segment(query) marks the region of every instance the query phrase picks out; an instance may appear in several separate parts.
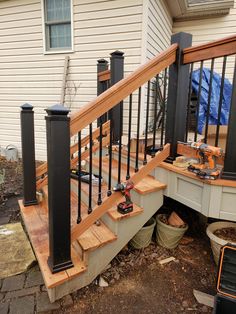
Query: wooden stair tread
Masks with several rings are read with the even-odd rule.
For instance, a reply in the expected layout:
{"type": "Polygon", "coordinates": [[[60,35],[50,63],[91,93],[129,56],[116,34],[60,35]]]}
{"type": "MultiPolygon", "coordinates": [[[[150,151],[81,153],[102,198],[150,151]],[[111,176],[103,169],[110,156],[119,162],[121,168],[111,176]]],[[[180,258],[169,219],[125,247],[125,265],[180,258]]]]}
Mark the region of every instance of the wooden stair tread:
{"type": "MultiPolygon", "coordinates": [[[[141,194],[145,194],[161,190],[166,188],[166,184],[160,182],[154,178],[150,175],[147,175],[135,186],[134,190],[141,194]]],[[[107,174],[109,171],[109,157],[108,156],[104,157],[103,156],[102,164],[102,168],[107,174]]],[[[117,177],[118,165],[118,161],[114,159],[112,161],[112,177],[116,179],[117,177]]],[[[124,182],[125,181],[126,173],[126,166],[123,164],[121,164],[121,178],[124,182]]],[[[99,167],[99,158],[95,157],[93,159],[93,164],[97,167],[99,167]]],[[[131,178],[134,173],[135,173],[134,168],[130,167],[130,174],[131,178]]]]}
{"type": "Polygon", "coordinates": [[[128,217],[132,217],[142,213],[143,211],[143,209],[137,205],[135,204],[133,204],[133,211],[129,213],[125,214],[122,214],[118,212],[116,207],[115,206],[108,210],[108,213],[111,218],[115,221],[118,221],[124,219],[128,217]]]}
{"type": "Polygon", "coordinates": [[[106,244],[115,241],[117,238],[113,232],[101,221],[99,221],[100,225],[98,226],[94,224],[93,226],[92,226],[81,235],[77,240],[83,249],[84,251],[93,250],[106,244]]]}
{"type": "Polygon", "coordinates": [[[85,271],[86,267],[84,263],[81,259],[79,255],[72,250],[72,259],[74,266],[70,269],[53,274],[51,272],[48,265],[47,261],[49,254],[48,227],[47,222],[48,224],[48,219],[42,219],[46,214],[41,215],[41,212],[45,213],[45,209],[42,208],[40,204],[38,205],[29,206],[25,207],[20,199],[19,204],[24,222],[28,232],[30,239],[32,245],[40,267],[44,280],[45,284],[47,288],[52,288],[57,286],[67,281],[85,271]]]}
{"type": "MultiPolygon", "coordinates": [[[[104,223],[100,221],[101,225],[99,226],[93,225],[82,234],[77,240],[79,244],[84,251],[92,250],[98,247],[100,247],[106,244],[116,240],[116,236],[112,232],[104,223]]],[[[71,223],[72,227],[77,224],[77,220],[78,202],[75,192],[71,191],[71,223]]],[[[81,201],[81,215],[82,219],[88,216],[87,211],[87,206],[81,201]]],[[[82,182],[82,187],[88,194],[88,184],[82,182]]],[[[47,186],[45,186],[43,191],[46,198],[47,196],[47,186]]],[[[75,183],[77,184],[77,180],[71,179],[75,183]]],[[[45,218],[47,221],[47,212],[45,218]]]]}

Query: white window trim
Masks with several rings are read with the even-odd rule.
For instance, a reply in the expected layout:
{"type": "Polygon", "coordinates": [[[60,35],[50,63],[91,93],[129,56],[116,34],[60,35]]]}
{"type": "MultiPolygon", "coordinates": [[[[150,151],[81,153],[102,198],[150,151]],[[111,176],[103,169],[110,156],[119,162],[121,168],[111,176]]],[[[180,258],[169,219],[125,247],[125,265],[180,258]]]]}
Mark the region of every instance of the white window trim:
{"type": "Polygon", "coordinates": [[[73,53],[74,51],[74,21],[73,16],[74,16],[73,12],[74,8],[73,4],[73,0],[70,0],[71,4],[71,49],[63,49],[47,50],[46,47],[46,41],[45,22],[45,9],[44,0],[41,0],[41,4],[42,20],[42,25],[43,43],[43,54],[47,55],[48,54],[58,54],[73,53]]]}

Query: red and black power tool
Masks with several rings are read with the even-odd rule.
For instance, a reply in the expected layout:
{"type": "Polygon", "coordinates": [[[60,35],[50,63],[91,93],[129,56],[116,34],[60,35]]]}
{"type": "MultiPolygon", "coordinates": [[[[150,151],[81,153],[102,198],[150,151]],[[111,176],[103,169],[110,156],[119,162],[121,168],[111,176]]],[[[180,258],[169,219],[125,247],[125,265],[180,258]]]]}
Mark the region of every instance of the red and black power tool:
{"type": "Polygon", "coordinates": [[[122,214],[126,214],[132,212],[133,210],[133,202],[131,201],[130,190],[134,189],[134,185],[132,181],[128,180],[127,182],[117,184],[113,189],[115,191],[120,191],[125,197],[125,201],[118,204],[117,207],[118,212],[122,214]]]}

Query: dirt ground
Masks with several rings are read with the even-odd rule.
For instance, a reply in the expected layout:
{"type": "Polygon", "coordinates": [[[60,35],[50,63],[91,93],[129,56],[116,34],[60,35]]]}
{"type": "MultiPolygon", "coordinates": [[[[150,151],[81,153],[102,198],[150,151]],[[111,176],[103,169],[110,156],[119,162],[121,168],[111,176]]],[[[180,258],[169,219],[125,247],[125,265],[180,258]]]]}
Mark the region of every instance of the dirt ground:
{"type": "MultiPolygon", "coordinates": [[[[132,249],[128,246],[124,249],[113,259],[111,263],[101,276],[109,283],[108,287],[101,287],[97,284],[97,280],[92,283],[88,286],[72,294],[74,305],[65,311],[56,313],[79,313],[83,314],[98,313],[114,313],[118,312],[123,314],[144,313],[153,313],[157,314],[174,313],[212,313],[212,309],[203,305],[197,303],[193,295],[193,289],[199,290],[213,295],[217,292],[215,291],[216,275],[216,268],[212,256],[209,241],[205,234],[206,221],[191,209],[169,199],[165,199],[164,207],[159,211],[165,213],[171,212],[174,209],[189,226],[187,234],[192,238],[192,242],[187,244],[182,244],[173,250],[168,250],[157,245],[154,238],[152,243],[146,248],[142,250],[136,250],[132,249]],[[175,257],[175,260],[165,265],[160,265],[159,261],[171,256],[175,257]]],[[[0,172],[5,168],[5,182],[0,185],[0,217],[8,217],[10,222],[20,221],[21,219],[17,202],[17,198],[22,196],[22,172],[20,163],[10,163],[5,161],[5,159],[0,157],[0,172]]]]}

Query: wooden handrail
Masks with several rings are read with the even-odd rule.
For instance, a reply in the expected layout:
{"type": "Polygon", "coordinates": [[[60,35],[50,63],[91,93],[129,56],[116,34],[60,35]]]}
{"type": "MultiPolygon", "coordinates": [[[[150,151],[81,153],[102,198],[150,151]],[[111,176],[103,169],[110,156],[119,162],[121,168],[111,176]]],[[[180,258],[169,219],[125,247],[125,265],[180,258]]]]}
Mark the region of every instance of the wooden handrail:
{"type": "MultiPolygon", "coordinates": [[[[46,173],[47,171],[47,162],[46,162],[36,168],[36,177],[40,177],[46,173]]],[[[103,124],[102,131],[103,136],[107,136],[109,134],[110,126],[110,120],[109,120],[103,124]]],[[[89,139],[90,139],[89,135],[88,135],[81,139],[81,147],[85,147],[88,143],[89,145],[89,139]]],[[[100,132],[100,128],[98,128],[94,130],[92,134],[92,138],[93,142],[97,137],[98,139],[100,132]]],[[[78,151],[78,143],[75,144],[70,147],[70,153],[71,155],[78,151]]]]}
{"type": "Polygon", "coordinates": [[[141,66],[131,74],[117,83],[97,97],[85,106],[78,111],[73,113],[71,116],[70,132],[72,136],[87,126],[127,97],[145,83],[163,70],[167,67],[175,62],[176,58],[176,53],[178,46],[177,44],[172,44],[169,48],[152,59],[145,64],[141,66]]]}
{"type": "Polygon", "coordinates": [[[218,40],[210,42],[205,44],[197,45],[192,47],[186,48],[183,51],[183,63],[186,64],[210,59],[218,57],[228,56],[229,55],[236,54],[236,35],[235,35],[228,37],[218,40]]]}
{"type": "MultiPolygon", "coordinates": [[[[110,127],[110,120],[109,120],[103,124],[102,131],[103,136],[105,136],[109,133],[110,127]]],[[[84,147],[89,144],[90,136],[88,135],[83,138],[82,137],[81,143],[81,147],[84,147]]],[[[100,128],[98,128],[94,130],[92,134],[92,141],[93,141],[99,137],[100,132],[100,128]]],[[[73,145],[72,145],[70,149],[70,153],[73,154],[78,151],[78,143],[77,143],[73,145]]]]}
{"type": "Polygon", "coordinates": [[[105,70],[105,71],[98,73],[98,78],[99,82],[102,82],[110,80],[111,73],[110,70],[105,70]]]}

